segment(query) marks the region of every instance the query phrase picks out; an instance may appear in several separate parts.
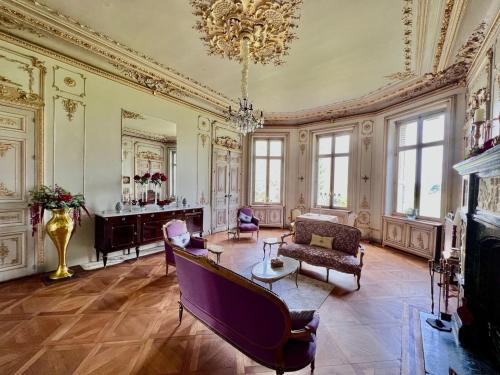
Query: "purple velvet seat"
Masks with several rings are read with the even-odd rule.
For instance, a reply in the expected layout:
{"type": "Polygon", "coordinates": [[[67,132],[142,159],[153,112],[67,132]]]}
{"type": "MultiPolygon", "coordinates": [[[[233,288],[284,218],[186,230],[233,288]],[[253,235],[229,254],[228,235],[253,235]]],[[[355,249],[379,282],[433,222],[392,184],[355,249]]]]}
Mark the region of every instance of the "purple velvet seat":
{"type": "Polygon", "coordinates": [[[180,289],[179,318],[182,322],[183,309],[186,309],[213,331],[253,360],[267,367],[274,369],[279,374],[290,371],[296,371],[310,365],[313,370],[316,350],[316,331],[319,324],[319,314],[314,311],[290,311],[282,299],[272,292],[233,272],[217,264],[205,257],[196,256],[177,247],[174,250],[178,282],[180,289]]]}
{"type": "MultiPolygon", "coordinates": [[[[175,265],[175,258],[173,252],[173,248],[178,246],[171,242],[173,238],[188,232],[186,222],[181,220],[171,220],[163,226],[163,230],[166,262],[166,275],[168,275],[168,265],[175,265]]],[[[208,254],[206,240],[200,237],[190,236],[190,240],[186,246],[185,250],[198,256],[207,256],[208,254]]]]}
{"type": "Polygon", "coordinates": [[[241,207],[237,212],[237,235],[240,239],[240,233],[251,233],[253,238],[253,233],[256,232],[257,234],[257,240],[259,236],[259,219],[254,216],[252,208],[248,207],[241,207]],[[251,217],[251,221],[249,223],[241,221],[240,218],[241,213],[250,217],[251,217]]]}

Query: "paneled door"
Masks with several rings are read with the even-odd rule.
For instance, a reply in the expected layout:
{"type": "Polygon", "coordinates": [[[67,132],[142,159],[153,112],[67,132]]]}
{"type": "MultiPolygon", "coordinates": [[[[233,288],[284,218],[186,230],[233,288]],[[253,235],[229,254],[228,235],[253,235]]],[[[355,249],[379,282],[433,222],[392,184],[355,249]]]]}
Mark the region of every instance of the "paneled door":
{"type": "Polygon", "coordinates": [[[229,150],[218,147],[213,147],[212,166],[212,232],[220,232],[228,229],[228,208],[227,204],[229,185],[229,150]]]}
{"type": "Polygon", "coordinates": [[[227,230],[228,228],[233,228],[237,225],[236,215],[241,203],[241,172],[242,156],[241,152],[215,146],[213,149],[212,194],[212,232],[218,232],[227,230]]]}
{"type": "Polygon", "coordinates": [[[241,174],[242,156],[241,152],[235,151],[229,151],[229,183],[228,200],[229,208],[228,206],[229,224],[230,228],[236,227],[237,223],[237,212],[241,204],[240,198],[241,192],[241,174]]]}
{"type": "Polygon", "coordinates": [[[0,281],[25,276],[36,272],[36,262],[34,241],[29,223],[29,211],[28,207],[29,191],[35,184],[35,111],[3,105],[0,105],[0,253],[0,281]]]}

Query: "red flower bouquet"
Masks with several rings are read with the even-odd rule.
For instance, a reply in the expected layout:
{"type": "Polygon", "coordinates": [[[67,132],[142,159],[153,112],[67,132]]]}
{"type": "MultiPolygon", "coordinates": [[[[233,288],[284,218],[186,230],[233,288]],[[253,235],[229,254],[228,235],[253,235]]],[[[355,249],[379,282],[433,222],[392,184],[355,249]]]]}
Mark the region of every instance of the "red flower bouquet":
{"type": "Polygon", "coordinates": [[[32,235],[37,231],[37,226],[41,221],[44,215],[45,210],[62,209],[73,209],[73,220],[81,226],[81,209],[83,209],[90,218],[90,214],[86,208],[84,196],[80,194],[73,195],[56,184],[54,188],[43,185],[37,189],[30,190],[31,201],[29,205],[30,209],[30,222],[32,226],[32,235]]]}

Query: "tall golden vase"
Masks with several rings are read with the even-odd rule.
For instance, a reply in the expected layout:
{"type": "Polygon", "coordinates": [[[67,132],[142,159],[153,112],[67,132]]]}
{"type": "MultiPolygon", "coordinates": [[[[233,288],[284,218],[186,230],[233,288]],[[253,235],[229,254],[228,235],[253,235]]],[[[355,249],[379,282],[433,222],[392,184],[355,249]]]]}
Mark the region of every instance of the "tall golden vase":
{"type": "Polygon", "coordinates": [[[73,276],[73,272],[66,266],[66,255],[67,247],[72,235],[74,224],[73,220],[69,214],[69,209],[61,208],[61,209],[52,209],[52,217],[46,225],[46,231],[53,242],[58,252],[59,262],[57,270],[48,276],[51,279],[55,280],[67,278],[73,276]]]}

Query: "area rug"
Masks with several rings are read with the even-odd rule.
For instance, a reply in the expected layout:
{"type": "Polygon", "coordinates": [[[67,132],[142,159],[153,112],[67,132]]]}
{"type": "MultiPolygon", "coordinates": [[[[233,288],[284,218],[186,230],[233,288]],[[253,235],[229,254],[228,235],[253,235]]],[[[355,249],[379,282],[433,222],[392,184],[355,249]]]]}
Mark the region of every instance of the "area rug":
{"type": "MultiPolygon", "coordinates": [[[[299,274],[298,279],[298,289],[295,283],[295,275],[286,277],[273,283],[273,292],[280,296],[287,305],[289,309],[308,309],[315,310],[319,308],[334,288],[334,285],[315,279],[299,274]]],[[[254,265],[235,266],[231,267],[232,270],[245,277],[251,280],[251,271],[254,265]]],[[[268,289],[268,284],[253,280],[258,284],[268,289]]]]}

